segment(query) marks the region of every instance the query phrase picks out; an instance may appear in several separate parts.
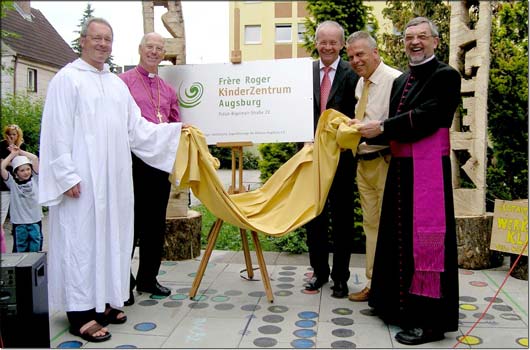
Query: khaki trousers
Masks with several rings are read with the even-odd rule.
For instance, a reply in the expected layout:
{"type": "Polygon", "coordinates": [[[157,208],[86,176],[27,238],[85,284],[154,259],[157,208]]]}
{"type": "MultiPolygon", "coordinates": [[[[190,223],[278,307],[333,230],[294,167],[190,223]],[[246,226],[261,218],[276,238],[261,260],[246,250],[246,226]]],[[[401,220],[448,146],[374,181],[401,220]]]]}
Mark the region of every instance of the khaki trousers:
{"type": "Polygon", "coordinates": [[[366,238],[366,271],[367,283],[366,287],[371,288],[371,283],[378,231],[385,183],[391,155],[389,155],[371,160],[363,160],[359,159],[357,170],[357,182],[363,216],[363,227],[366,238]]]}

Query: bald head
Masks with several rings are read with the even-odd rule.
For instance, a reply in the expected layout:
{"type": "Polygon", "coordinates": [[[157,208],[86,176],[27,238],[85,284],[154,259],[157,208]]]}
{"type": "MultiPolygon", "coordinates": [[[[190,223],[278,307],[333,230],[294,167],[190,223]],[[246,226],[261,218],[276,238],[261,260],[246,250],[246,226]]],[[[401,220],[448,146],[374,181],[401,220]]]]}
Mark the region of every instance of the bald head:
{"type": "Polygon", "coordinates": [[[143,36],[139,45],[140,65],[149,72],[156,74],[158,73],[158,66],[165,56],[165,43],[164,39],[160,34],[153,32],[146,34],[143,36]]]}

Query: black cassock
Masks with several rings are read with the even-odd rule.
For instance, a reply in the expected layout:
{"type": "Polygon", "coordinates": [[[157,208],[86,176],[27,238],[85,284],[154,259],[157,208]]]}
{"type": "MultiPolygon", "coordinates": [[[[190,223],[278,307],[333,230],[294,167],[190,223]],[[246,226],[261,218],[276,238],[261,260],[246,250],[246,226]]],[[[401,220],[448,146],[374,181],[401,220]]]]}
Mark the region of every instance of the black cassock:
{"type": "MultiPolygon", "coordinates": [[[[413,244],[413,159],[392,157],[385,186],[370,295],[369,304],[385,322],[398,325],[404,328],[415,327],[430,328],[444,331],[456,331],[458,327],[458,274],[456,236],[450,160],[449,156],[442,156],[446,223],[444,269],[441,275],[441,298],[431,298],[414,295],[409,292],[414,271],[413,244]]],[[[450,128],[454,114],[460,102],[461,77],[457,70],[435,59],[419,66],[411,66],[411,70],[396,79],[393,85],[389,110],[389,117],[384,126],[384,138],[388,141],[395,141],[403,143],[413,143],[433,134],[441,128],[450,128]]]]}

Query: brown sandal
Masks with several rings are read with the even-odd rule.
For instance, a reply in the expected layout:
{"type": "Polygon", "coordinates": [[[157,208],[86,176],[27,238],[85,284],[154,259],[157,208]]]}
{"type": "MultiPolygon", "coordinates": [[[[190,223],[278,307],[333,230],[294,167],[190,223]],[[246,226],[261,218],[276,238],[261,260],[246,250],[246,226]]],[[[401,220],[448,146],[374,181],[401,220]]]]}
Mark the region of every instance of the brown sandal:
{"type": "Polygon", "coordinates": [[[127,317],[123,311],[118,309],[113,308],[109,306],[108,307],[106,311],[105,310],[104,316],[107,322],[111,324],[122,324],[126,322],[127,321],[127,317]],[[117,316],[121,314],[123,314],[124,315],[120,318],[117,316]]]}
{"type": "Polygon", "coordinates": [[[95,336],[93,335],[105,327],[100,324],[94,320],[93,320],[78,328],[74,326],[70,326],[70,333],[76,336],[78,336],[85,340],[89,342],[102,342],[111,339],[111,333],[107,331],[105,335],[99,336],[95,336]],[[80,330],[85,328],[82,333],[80,330]]]}

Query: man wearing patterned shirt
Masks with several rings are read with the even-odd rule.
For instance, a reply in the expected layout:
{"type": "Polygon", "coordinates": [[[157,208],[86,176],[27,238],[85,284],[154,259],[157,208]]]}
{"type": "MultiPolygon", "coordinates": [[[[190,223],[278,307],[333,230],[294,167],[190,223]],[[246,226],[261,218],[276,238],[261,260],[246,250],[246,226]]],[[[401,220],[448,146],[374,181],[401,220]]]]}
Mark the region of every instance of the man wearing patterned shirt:
{"type": "MultiPolygon", "coordinates": [[[[131,289],[130,298],[125,304],[131,306],[134,302],[134,296],[132,292],[136,284],[137,291],[166,296],[171,294],[171,290],[159,284],[156,278],[160,266],[165,232],[166,212],[170,189],[170,183],[168,179],[168,173],[149,166],[133,154],[133,174],[135,203],[134,207],[135,227],[135,244],[132,252],[137,243],[140,249],[139,269],[135,279],[131,277],[131,289]]],[[[120,75],[120,77],[128,87],[144,118],[153,123],[168,123],[180,121],[179,108],[175,90],[158,76],[158,67],[165,55],[164,40],[162,36],[153,32],[144,35],[139,46],[140,62],[138,66],[120,75]]]]}

